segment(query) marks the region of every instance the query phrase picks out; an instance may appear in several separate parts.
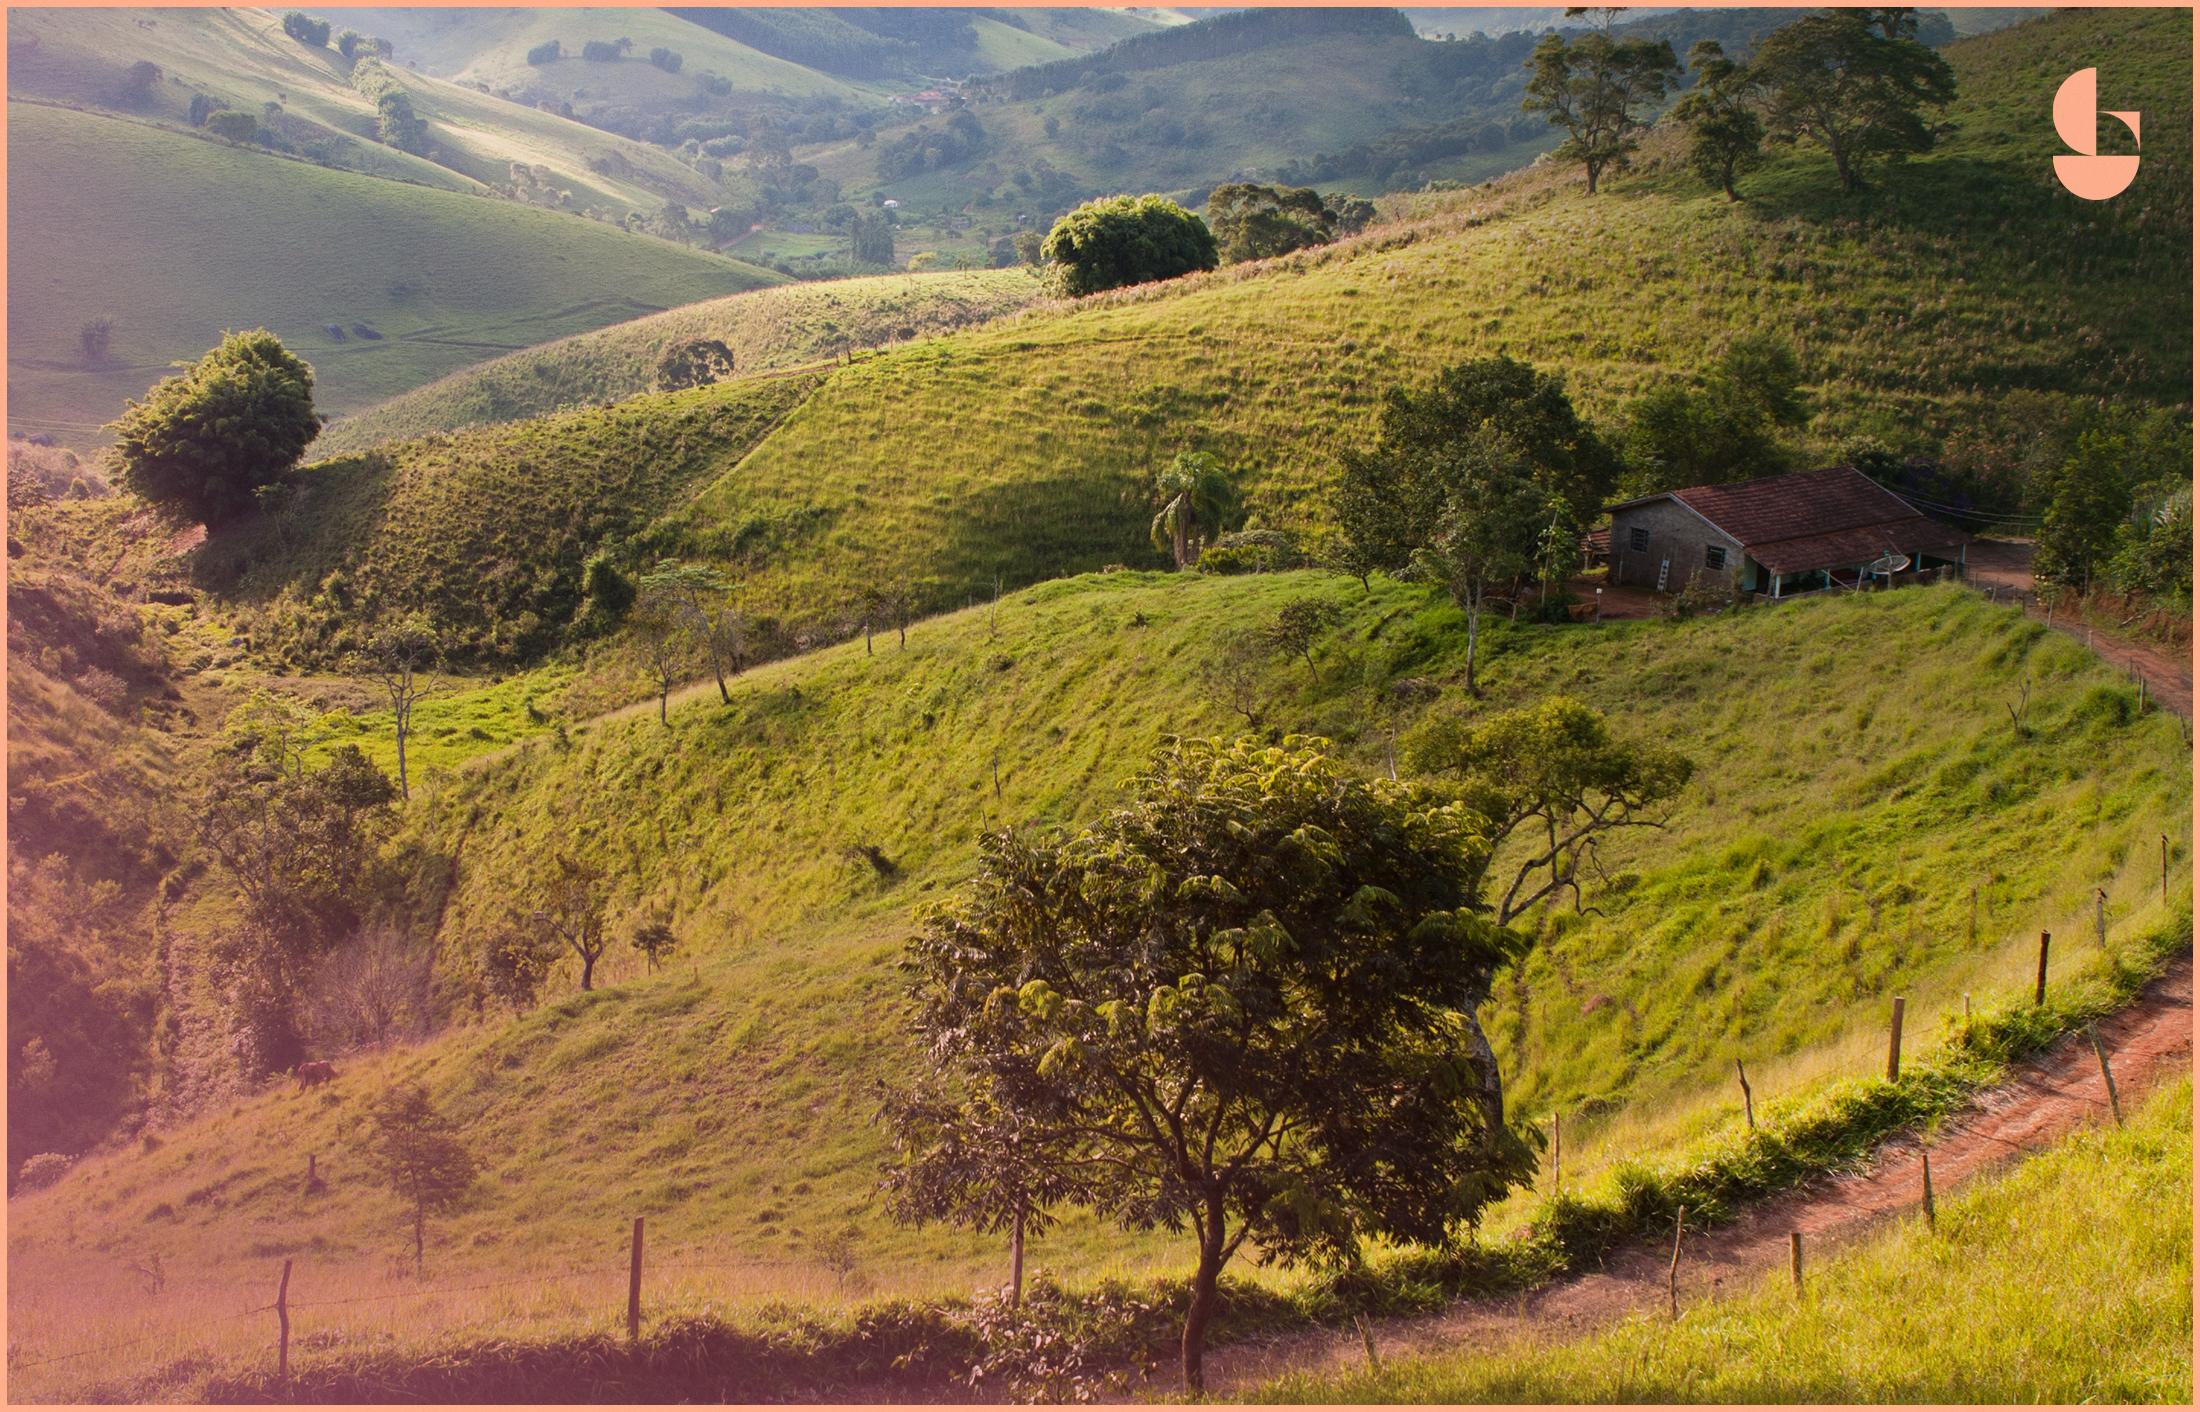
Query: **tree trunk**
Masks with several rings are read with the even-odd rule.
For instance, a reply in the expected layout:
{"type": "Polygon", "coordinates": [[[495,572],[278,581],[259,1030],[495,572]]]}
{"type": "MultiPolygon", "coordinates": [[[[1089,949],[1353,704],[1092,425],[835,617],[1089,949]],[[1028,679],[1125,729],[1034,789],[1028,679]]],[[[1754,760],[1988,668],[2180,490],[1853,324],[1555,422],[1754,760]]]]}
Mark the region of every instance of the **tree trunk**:
{"type": "Polygon", "coordinates": [[[396,732],[401,798],[409,799],[409,790],[407,779],[405,743],[408,733],[404,719],[400,716],[396,732]]]}
{"type": "Polygon", "coordinates": [[[1849,155],[1844,144],[1830,141],[1827,145],[1835,161],[1841,189],[1845,193],[1853,192],[1858,184],[1849,161],[1849,155]]]}
{"type": "Polygon", "coordinates": [[[1012,1240],[1012,1268],[1011,1309],[1020,1309],[1024,1262],[1025,1238],[1025,1212],[1019,1205],[1014,1222],[1012,1240]]]}
{"type": "Polygon", "coordinates": [[[1479,623],[1482,607],[1482,586],[1476,583],[1470,590],[1466,606],[1469,629],[1468,648],[1465,673],[1465,689],[1470,698],[1475,694],[1474,674],[1479,623]]]}
{"type": "Polygon", "coordinates": [[[1484,1152],[1493,1150],[1503,1129],[1503,1101],[1501,1072],[1494,1052],[1478,1021],[1475,1004],[1469,1003],[1465,1007],[1468,1058],[1479,1080],[1477,1101],[1483,1112],[1486,1128],[1483,1143],[1484,1152]]]}
{"type": "Polygon", "coordinates": [[[1189,536],[1187,525],[1187,517],[1181,510],[1174,524],[1173,536],[1174,540],[1173,549],[1176,569],[1182,570],[1187,563],[1189,536]]]}
{"type": "Polygon", "coordinates": [[[722,704],[730,705],[730,693],[727,686],[723,668],[719,662],[714,656],[712,665],[718,688],[721,694],[722,704]]]}
{"type": "Polygon", "coordinates": [[[1182,1341],[1182,1372],[1185,1392],[1200,1396],[1204,1391],[1203,1355],[1205,1333],[1216,1309],[1218,1276],[1223,1264],[1225,1211],[1219,1193],[1208,1197],[1205,1225],[1201,1233],[1201,1249],[1182,1341]]]}
{"type": "Polygon", "coordinates": [[[660,691],[660,723],[669,730],[668,712],[669,687],[660,691]]]}
{"type": "Polygon", "coordinates": [[[585,992],[592,990],[592,969],[597,956],[584,952],[580,952],[583,963],[583,968],[581,980],[581,989],[585,992]]]}

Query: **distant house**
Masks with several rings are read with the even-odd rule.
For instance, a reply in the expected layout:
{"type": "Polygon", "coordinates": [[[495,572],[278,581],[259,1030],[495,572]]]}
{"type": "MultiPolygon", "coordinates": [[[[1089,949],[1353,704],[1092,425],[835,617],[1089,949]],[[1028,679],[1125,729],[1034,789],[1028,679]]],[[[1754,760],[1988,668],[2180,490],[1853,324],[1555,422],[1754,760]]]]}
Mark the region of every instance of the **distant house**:
{"type": "Polygon", "coordinates": [[[1738,575],[1740,588],[1772,598],[1838,587],[1854,588],[1875,577],[1887,581],[1964,563],[1969,535],[1935,521],[1851,467],[1834,468],[1722,485],[1675,490],[1610,506],[1608,578],[1612,583],[1677,591],[1696,575],[1738,575]]]}

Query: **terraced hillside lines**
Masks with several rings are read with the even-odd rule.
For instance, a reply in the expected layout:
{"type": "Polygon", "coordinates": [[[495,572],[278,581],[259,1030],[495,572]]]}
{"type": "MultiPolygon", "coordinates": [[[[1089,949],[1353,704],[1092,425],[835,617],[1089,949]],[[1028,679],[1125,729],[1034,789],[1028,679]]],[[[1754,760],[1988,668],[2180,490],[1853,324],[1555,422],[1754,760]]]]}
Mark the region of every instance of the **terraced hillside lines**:
{"type": "Polygon", "coordinates": [[[618,399],[652,388],[656,364],[666,347],[696,338],[723,341],[732,357],[735,377],[832,358],[849,351],[946,333],[991,321],[1037,300],[1040,286],[1030,272],[1017,270],[885,276],[825,283],[794,283],[691,305],[495,358],[330,425],[315,444],[314,454],[348,453],[402,438],[537,416],[578,404],[618,399]]]}
{"type": "Polygon", "coordinates": [[[180,359],[197,357],[227,329],[266,326],[314,365],[316,405],[337,413],[381,401],[502,348],[517,348],[650,311],[781,282],[769,271],[567,216],[329,170],[121,120],[17,103],[10,116],[9,385],[11,425],[27,430],[56,430],[80,445],[180,359]],[[115,319],[107,364],[86,369],[77,330],[100,314],[115,319]],[[384,335],[335,341],[323,327],[358,323],[384,335]]]}
{"type": "Polygon", "coordinates": [[[462,656],[534,657],[559,640],[584,596],[584,561],[602,545],[635,534],[736,461],[811,391],[818,374],[799,372],[631,400],[614,407],[558,415],[510,427],[472,431],[314,465],[299,474],[296,498],[284,513],[264,518],[196,562],[200,580],[269,607],[256,630],[275,654],[333,663],[385,618],[426,607],[462,656]]]}

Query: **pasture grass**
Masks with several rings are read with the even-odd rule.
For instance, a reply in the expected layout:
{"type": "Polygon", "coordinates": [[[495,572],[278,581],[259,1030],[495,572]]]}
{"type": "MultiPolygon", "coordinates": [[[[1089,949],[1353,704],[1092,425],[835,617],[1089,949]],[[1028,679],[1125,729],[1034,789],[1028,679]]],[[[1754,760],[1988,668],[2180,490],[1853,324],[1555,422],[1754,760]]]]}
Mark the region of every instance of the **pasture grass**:
{"type": "MultiPolygon", "coordinates": [[[[1220,633],[1319,594],[1346,613],[1313,664],[1279,657],[1267,667],[1268,724],[1327,736],[1361,769],[1385,769],[1389,733],[1358,704],[1365,686],[1405,675],[1457,681],[1457,612],[1420,589],[1294,573],[1230,579],[1123,573],[1052,583],[864,645],[858,640],[745,673],[726,708],[708,682],[683,691],[665,730],[651,703],[517,744],[459,738],[480,757],[421,779],[394,855],[419,881],[407,904],[438,918],[444,995],[461,1022],[437,1039],[343,1058],[333,1087],[301,1094],[279,1085],[142,1149],[90,1155],[53,1189],[18,1198],[11,1230],[11,1304],[123,1301],[133,1322],[82,1330],[97,1343],[142,1331],[133,1265],[159,1252],[170,1278],[262,1287],[280,1252],[300,1262],[295,1291],[386,1290],[409,1255],[409,1222],[363,1168],[357,1116],[367,1095],[398,1076],[425,1080],[487,1164],[464,1208],[430,1223],[429,1285],[458,1287],[534,1271],[574,1271],[571,1297],[606,1318],[597,1293],[635,1214],[648,1217],[653,1251],[731,1271],[697,1298],[945,1296],[1003,1278],[998,1240],[887,1223],[874,1189],[885,1138],[871,1123],[878,1085],[906,1066],[897,961],[912,909],[966,878],[979,829],[1088,820],[1165,735],[1235,732],[1193,672],[1220,633]],[[476,952],[524,912],[540,859],[578,846],[612,866],[612,951],[585,995],[563,974],[544,1003],[517,1017],[469,991],[476,952]],[[623,942],[643,914],[667,916],[682,946],[655,976],[623,942]],[[302,1190],[306,1154],[316,1155],[324,1190],[302,1190]],[[879,847],[893,873],[864,862],[855,844],[879,847]]],[[[2079,647],[1953,586],[1791,604],[1710,620],[1488,630],[1478,707],[1449,690],[1435,709],[1490,711],[1563,689],[1611,712],[1621,733],[1681,743],[1701,768],[1670,828],[1612,849],[1592,916],[1535,918],[1543,943],[1484,1010],[1521,1121],[1594,1099],[1615,1116],[1609,1142],[1570,1128],[1568,1168],[1599,1240],[1622,1228],[1594,1193],[1618,1163],[1711,1143],[1661,1182],[1733,1181],[1722,1149],[1739,1117],[1724,1095],[1733,1054],[1749,1055],[1768,1107],[1815,1111],[1820,1156],[1927,1110],[1842,1084],[1881,1039],[1887,994],[1918,996],[1913,1032],[1929,1032],[1930,996],[1983,985],[1981,965],[2012,969],[2038,926],[2063,927],[2096,881],[2112,895],[2108,949],[2075,935],[2058,953],[2055,990],[2094,1005],[2130,977],[2109,963],[2189,935],[2189,878],[2179,876],[2169,909],[2153,899],[2155,834],[2190,835],[2181,736],[2079,647]],[[1976,942],[1949,920],[1986,867],[1994,909],[1976,942]],[[2012,734],[2001,704],[2019,679],[2031,686],[2025,730],[2012,734]],[[1781,683],[1866,679],[1871,688],[1773,693],[1781,683]],[[1585,1015],[1568,987],[1613,998],[1585,1015]],[[1872,921],[1856,884],[1883,900],[1872,921]]],[[[1416,1251],[1378,1257],[1373,1284],[1247,1268],[1247,1290],[1317,1317],[1344,1307],[1413,1308],[1451,1288],[1517,1287],[1551,1268],[1548,1239],[1489,1243],[1439,1270],[1416,1251]]],[[[1123,1234],[1076,1215],[1031,1251],[1073,1285],[1174,1275],[1190,1256],[1183,1236],[1123,1234]]],[[[459,1306],[427,1304],[394,1334],[406,1346],[459,1306]]],[[[569,1328],[497,1305],[475,1327],[569,1328]]],[[[524,697],[543,680],[519,676],[497,688],[524,697]]]]}
{"type": "Polygon", "coordinates": [[[1246,1400],[1266,1402],[1476,1404],[1503,1403],[2187,1403],[2192,1390],[2192,1088],[2190,1074],[2157,1090],[2121,1130],[2094,1127],[1940,1200],[1936,1225],[1905,1215],[1846,1251],[1809,1259],[1800,1297],[1782,1269],[1728,1299],[1688,1302],[1677,1321],[1642,1313],[1584,1341],[1431,1359],[1348,1377],[1288,1377],[1255,1390],[1246,1400]]]}
{"type": "Polygon", "coordinates": [[[843,353],[929,337],[980,324],[1024,306],[1037,297],[1038,284],[1028,272],[1013,270],[884,276],[833,282],[785,284],[689,305],[491,359],[331,424],[314,445],[316,459],[462,428],[527,419],[598,402],[613,401],[654,389],[656,363],[668,347],[693,339],[723,341],[733,359],[732,378],[833,359],[843,353]]]}

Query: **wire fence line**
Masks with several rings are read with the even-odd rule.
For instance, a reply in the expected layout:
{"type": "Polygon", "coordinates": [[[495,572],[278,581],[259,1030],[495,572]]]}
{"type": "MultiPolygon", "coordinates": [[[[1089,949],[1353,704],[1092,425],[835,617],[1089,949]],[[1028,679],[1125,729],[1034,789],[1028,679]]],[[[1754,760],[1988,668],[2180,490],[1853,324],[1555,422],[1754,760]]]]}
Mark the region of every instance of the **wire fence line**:
{"type": "MultiPolygon", "coordinates": [[[[474,1293],[531,1285],[555,1285],[587,1280],[617,1280],[628,1273],[621,1268],[605,1267],[552,1271],[468,1284],[315,1299],[287,1299],[287,1308],[292,1311],[355,1305],[427,1300],[462,1293],[474,1293]]],[[[162,1330],[119,1341],[105,1341],[78,1350],[28,1359],[16,1357],[12,1345],[6,1366],[15,1369],[27,1369],[117,1352],[157,1342],[180,1340],[254,1316],[278,1312],[279,1305],[273,1302],[240,1311],[170,1326],[162,1330]]],[[[710,1261],[653,1261],[653,1270],[717,1272],[806,1268],[813,1262],[773,1258],[710,1261]]]]}

